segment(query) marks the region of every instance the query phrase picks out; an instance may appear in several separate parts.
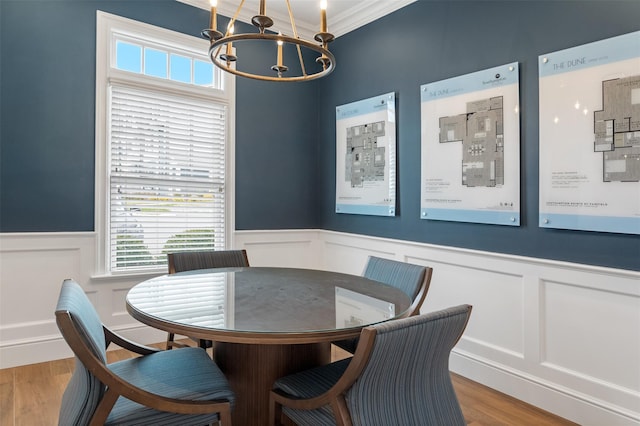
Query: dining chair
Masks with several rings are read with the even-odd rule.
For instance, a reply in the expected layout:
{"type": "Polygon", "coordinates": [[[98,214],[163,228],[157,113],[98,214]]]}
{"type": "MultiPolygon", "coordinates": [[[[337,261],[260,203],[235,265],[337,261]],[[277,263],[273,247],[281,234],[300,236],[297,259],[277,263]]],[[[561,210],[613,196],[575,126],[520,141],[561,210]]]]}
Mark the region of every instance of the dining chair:
{"type": "MultiPolygon", "coordinates": [[[[250,267],[246,250],[242,249],[240,250],[217,250],[195,251],[168,253],[167,256],[169,274],[193,270],[218,268],[237,267],[250,267]]],[[[171,349],[174,347],[188,347],[189,345],[175,341],[175,333],[170,332],[167,336],[166,348],[171,349]]],[[[214,346],[211,340],[190,338],[198,342],[198,346],[204,349],[214,346]]]]}
{"type": "MultiPolygon", "coordinates": [[[[409,296],[412,302],[410,306],[406,311],[408,316],[418,315],[429,288],[433,270],[432,268],[373,256],[369,256],[363,275],[364,277],[390,285],[399,289],[409,296]]],[[[355,352],[358,342],[358,338],[354,338],[331,342],[335,345],[351,353],[355,352]]]]}
{"type": "Polygon", "coordinates": [[[246,267],[250,266],[246,250],[217,250],[195,251],[168,253],[167,255],[169,274],[180,272],[201,269],[235,267],[246,267]]]}
{"type": "Polygon", "coordinates": [[[220,421],[223,426],[231,425],[231,409],[235,397],[224,375],[204,351],[198,348],[188,348],[171,351],[162,351],[139,345],[120,336],[103,325],[97,313],[81,287],[75,281],[67,279],[63,282],[55,313],[57,324],[63,336],[75,355],[75,369],[63,395],[59,418],[59,425],[138,425],[142,424],[183,425],[203,425],[220,421]],[[106,360],[106,350],[110,342],[142,356],[108,364],[106,360]]]}
{"type": "Polygon", "coordinates": [[[464,332],[472,309],[471,305],[462,305],[426,314],[408,317],[368,326],[362,330],[359,345],[353,357],[277,379],[270,394],[270,425],[280,425],[284,414],[299,426],[321,426],[325,425],[356,426],[398,425],[409,426],[465,425],[465,420],[452,383],[449,368],[449,354],[464,332]]]}

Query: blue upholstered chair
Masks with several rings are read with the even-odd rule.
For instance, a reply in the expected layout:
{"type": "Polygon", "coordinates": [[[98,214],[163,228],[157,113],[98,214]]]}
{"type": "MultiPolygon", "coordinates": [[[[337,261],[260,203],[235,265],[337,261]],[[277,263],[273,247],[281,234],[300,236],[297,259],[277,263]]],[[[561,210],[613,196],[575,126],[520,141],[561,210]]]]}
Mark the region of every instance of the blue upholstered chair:
{"type": "MultiPolygon", "coordinates": [[[[413,302],[407,312],[408,315],[418,315],[424,301],[430,285],[433,269],[429,267],[422,266],[381,258],[370,256],[363,274],[364,277],[390,285],[399,289],[406,293],[413,302]]],[[[335,345],[351,353],[355,352],[358,342],[358,338],[331,342],[335,345]]]]}
{"type": "Polygon", "coordinates": [[[63,426],[108,425],[203,425],[221,421],[224,426],[231,425],[230,412],[235,398],[224,375],[201,348],[188,348],[171,351],[161,351],[138,345],[117,335],[102,324],[95,310],[80,286],[72,280],[64,280],[55,313],[59,329],[76,356],[75,370],[64,393],[58,423],[63,426]],[[109,364],[106,363],[106,348],[111,342],[143,356],[109,364]]]}
{"type": "MultiPolygon", "coordinates": [[[[239,267],[250,267],[246,250],[220,250],[194,251],[170,253],[167,255],[169,274],[193,270],[204,269],[239,267]]],[[[188,347],[188,345],[175,341],[175,333],[168,333],[167,338],[167,349],[171,349],[174,347],[188,347]]],[[[199,339],[191,338],[198,342],[198,346],[204,349],[212,347],[212,341],[203,339],[199,339]]]]}
{"type": "Polygon", "coordinates": [[[270,394],[270,416],[272,425],[279,425],[284,414],[300,426],[347,425],[376,426],[400,425],[405,426],[446,426],[465,425],[465,421],[451,381],[449,366],[450,352],[464,332],[471,313],[471,305],[462,305],[423,315],[413,316],[367,327],[362,330],[359,345],[353,357],[281,378],[276,381],[270,394]]]}

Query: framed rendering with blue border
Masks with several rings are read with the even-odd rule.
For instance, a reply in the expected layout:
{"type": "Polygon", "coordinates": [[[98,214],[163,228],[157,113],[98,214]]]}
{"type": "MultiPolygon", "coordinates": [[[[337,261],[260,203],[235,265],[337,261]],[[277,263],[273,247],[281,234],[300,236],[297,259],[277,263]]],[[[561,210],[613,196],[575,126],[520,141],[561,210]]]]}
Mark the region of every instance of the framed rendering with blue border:
{"type": "Polygon", "coordinates": [[[631,33],[539,56],[540,159],[539,166],[539,227],[633,234],[640,234],[640,31],[631,33]]]}
{"type": "Polygon", "coordinates": [[[512,226],[520,226],[520,139],[519,116],[519,71],[518,62],[504,65],[436,82],[425,84],[420,87],[421,105],[421,219],[481,223],[512,226]]]}
{"type": "Polygon", "coordinates": [[[382,95],[336,107],[336,213],[340,213],[385,216],[395,216],[396,206],[396,119],[395,92],[382,95]]]}

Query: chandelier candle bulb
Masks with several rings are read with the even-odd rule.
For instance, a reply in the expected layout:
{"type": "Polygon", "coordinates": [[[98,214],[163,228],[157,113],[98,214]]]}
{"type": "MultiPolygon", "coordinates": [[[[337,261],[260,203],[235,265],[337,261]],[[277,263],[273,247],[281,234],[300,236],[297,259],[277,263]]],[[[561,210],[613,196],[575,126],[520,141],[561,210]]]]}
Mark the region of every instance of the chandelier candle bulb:
{"type": "Polygon", "coordinates": [[[277,43],[277,64],[278,66],[282,66],[283,64],[283,42],[282,40],[278,40],[277,43]]]}
{"type": "MultiPolygon", "coordinates": [[[[228,67],[230,67],[230,63],[233,62],[237,61],[237,57],[233,54],[233,44],[232,42],[228,42],[227,44],[226,42],[226,53],[220,55],[220,59],[224,61],[226,61],[228,67]]],[[[234,26],[230,24],[227,29],[227,35],[225,36],[232,36],[234,31],[234,26]]]]}
{"type": "Polygon", "coordinates": [[[320,5],[321,11],[321,19],[320,32],[327,32],[327,21],[326,14],[327,2],[326,0],[322,0],[320,5]]]}
{"type": "Polygon", "coordinates": [[[210,0],[211,11],[210,22],[210,29],[216,30],[217,28],[217,13],[216,9],[217,5],[217,0],[210,0]]]}
{"type": "Polygon", "coordinates": [[[226,53],[228,58],[227,61],[229,61],[229,59],[232,55],[232,48],[233,50],[232,44],[230,41],[227,45],[226,53]]]}
{"type": "Polygon", "coordinates": [[[260,0],[259,13],[259,15],[266,16],[266,0],[260,0]]]}

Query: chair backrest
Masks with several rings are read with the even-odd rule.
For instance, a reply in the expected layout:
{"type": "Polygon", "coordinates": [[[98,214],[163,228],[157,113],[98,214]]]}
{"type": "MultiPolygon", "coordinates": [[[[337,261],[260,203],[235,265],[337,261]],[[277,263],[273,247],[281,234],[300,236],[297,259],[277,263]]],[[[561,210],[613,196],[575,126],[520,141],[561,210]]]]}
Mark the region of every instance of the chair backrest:
{"type": "Polygon", "coordinates": [[[418,314],[420,308],[428,290],[432,273],[432,268],[403,262],[370,256],[364,271],[363,276],[367,278],[387,284],[397,288],[406,293],[414,303],[412,303],[412,312],[409,314],[418,314]]]}
{"type": "Polygon", "coordinates": [[[246,250],[214,250],[168,253],[169,274],[186,271],[201,269],[233,267],[248,267],[249,263],[246,250]]]}
{"type": "Polygon", "coordinates": [[[407,425],[464,425],[465,421],[450,378],[449,365],[450,352],[464,332],[471,313],[471,305],[461,305],[436,312],[387,322],[368,327],[362,331],[376,334],[368,361],[361,374],[346,393],[346,400],[354,425],[402,424],[407,425]]]}
{"type": "Polygon", "coordinates": [[[68,279],[63,282],[55,313],[57,324],[63,336],[76,356],[75,368],[71,379],[64,393],[59,418],[59,424],[87,425],[105,392],[105,386],[87,368],[80,359],[92,355],[103,364],[106,364],[106,342],[103,326],[97,313],[81,287],[74,281],[68,279]]]}

